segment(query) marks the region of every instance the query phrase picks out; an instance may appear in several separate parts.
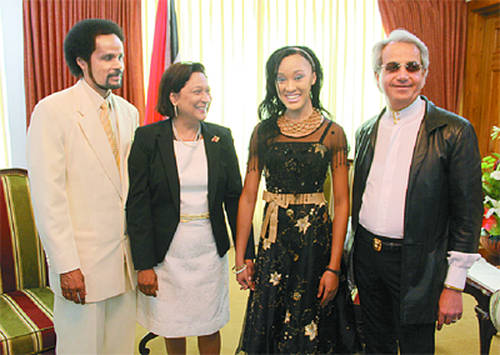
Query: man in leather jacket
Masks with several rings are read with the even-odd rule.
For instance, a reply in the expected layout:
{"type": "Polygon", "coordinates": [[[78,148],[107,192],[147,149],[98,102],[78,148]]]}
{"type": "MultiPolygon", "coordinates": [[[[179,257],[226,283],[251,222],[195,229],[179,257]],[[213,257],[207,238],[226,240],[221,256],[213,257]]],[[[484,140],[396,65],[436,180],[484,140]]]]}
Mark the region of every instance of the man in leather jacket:
{"type": "Polygon", "coordinates": [[[373,66],[378,86],[385,96],[387,107],[378,115],[362,125],[356,135],[355,171],[353,187],[352,228],[355,236],[354,259],[354,271],[359,293],[364,325],[363,331],[366,342],[366,353],[398,353],[398,346],[401,353],[434,353],[434,329],[456,322],[462,316],[462,296],[467,270],[478,257],[477,249],[482,217],[482,199],[480,158],[476,135],[470,123],[465,119],[438,107],[419,94],[425,83],[429,61],[428,50],[424,43],[414,35],[404,30],[397,30],[373,47],[373,66]]]}

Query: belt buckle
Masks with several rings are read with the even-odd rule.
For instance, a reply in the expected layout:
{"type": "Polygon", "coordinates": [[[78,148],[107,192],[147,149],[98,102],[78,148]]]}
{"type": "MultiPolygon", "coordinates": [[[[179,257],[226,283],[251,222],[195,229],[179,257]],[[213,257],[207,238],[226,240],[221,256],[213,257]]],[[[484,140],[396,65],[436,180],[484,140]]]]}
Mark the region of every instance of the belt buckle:
{"type": "Polygon", "coordinates": [[[382,248],[382,242],[381,240],[377,238],[373,238],[372,243],[373,249],[378,252],[380,252],[382,248]]]}

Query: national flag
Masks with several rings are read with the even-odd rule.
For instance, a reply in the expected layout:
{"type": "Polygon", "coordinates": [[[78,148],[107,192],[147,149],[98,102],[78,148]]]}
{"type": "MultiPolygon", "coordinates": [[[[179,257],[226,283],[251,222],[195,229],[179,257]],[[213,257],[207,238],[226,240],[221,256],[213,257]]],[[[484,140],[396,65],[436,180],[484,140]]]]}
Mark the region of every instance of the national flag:
{"type": "Polygon", "coordinates": [[[178,54],[178,44],[177,21],[174,0],[158,0],[158,4],[155,23],[155,28],[149,80],[147,96],[146,113],[144,124],[153,123],[165,119],[155,109],[157,104],[159,83],[164,72],[168,66],[176,61],[178,54]]]}

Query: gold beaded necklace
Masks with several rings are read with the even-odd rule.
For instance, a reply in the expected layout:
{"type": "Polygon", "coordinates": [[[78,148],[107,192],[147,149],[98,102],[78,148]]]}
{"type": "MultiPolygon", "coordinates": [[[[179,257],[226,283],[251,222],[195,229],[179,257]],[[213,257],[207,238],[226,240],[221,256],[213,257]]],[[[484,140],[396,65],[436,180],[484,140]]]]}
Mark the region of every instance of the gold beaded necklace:
{"type": "Polygon", "coordinates": [[[283,115],[277,118],[277,124],[280,130],[283,135],[298,138],[306,136],[315,131],[321,124],[323,119],[321,114],[318,109],[314,109],[310,116],[304,119],[298,120],[293,120],[283,115]]]}

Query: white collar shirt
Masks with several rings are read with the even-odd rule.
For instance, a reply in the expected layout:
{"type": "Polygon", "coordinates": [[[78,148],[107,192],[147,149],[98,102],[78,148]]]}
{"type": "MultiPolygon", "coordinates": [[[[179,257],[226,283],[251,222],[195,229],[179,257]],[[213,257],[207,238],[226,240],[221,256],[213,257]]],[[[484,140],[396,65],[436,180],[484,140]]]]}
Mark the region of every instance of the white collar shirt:
{"type": "Polygon", "coordinates": [[[400,111],[394,112],[388,109],[383,113],[379,123],[373,160],[367,180],[365,190],[362,197],[362,203],[359,215],[359,223],[366,229],[376,235],[394,238],[403,238],[404,224],[404,214],[409,173],[413,153],[418,132],[425,113],[425,102],[419,97],[411,105],[400,111]]]}

